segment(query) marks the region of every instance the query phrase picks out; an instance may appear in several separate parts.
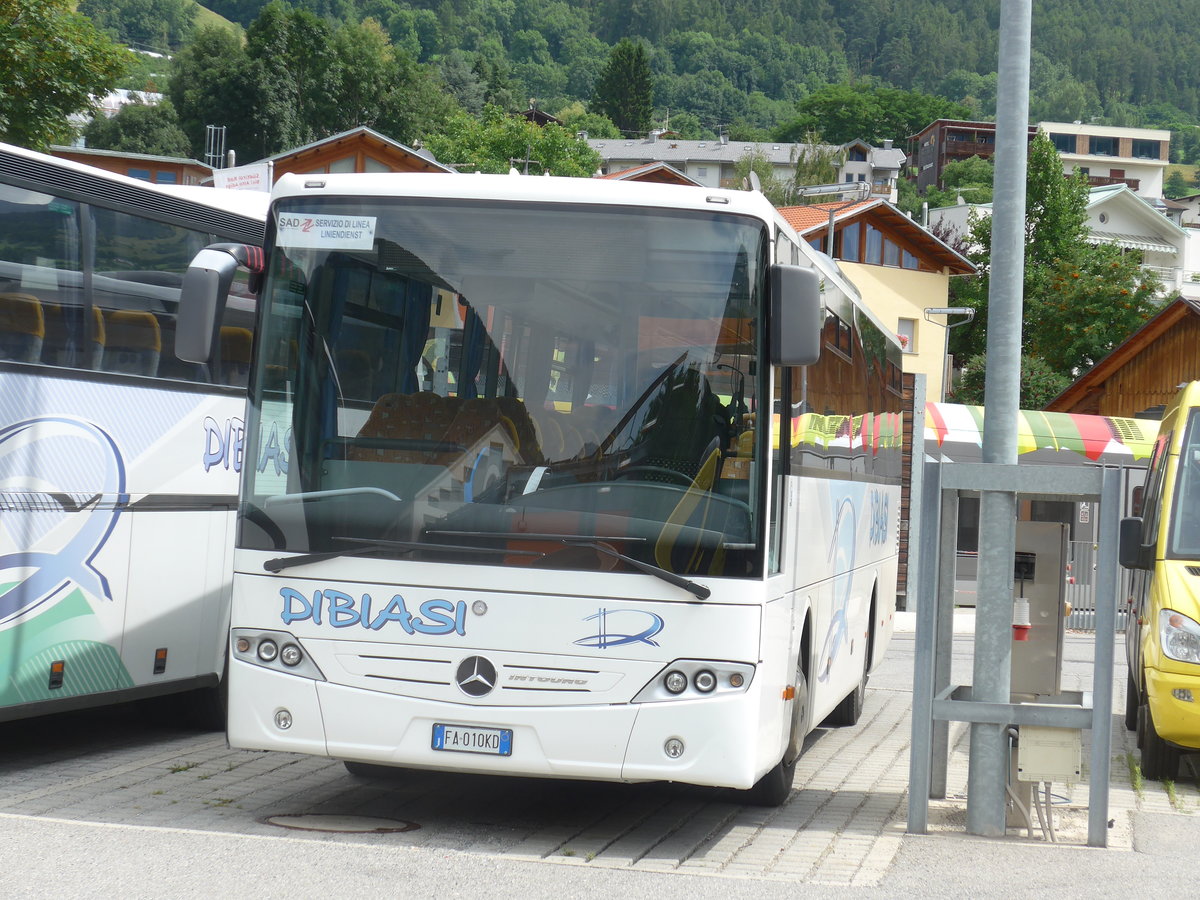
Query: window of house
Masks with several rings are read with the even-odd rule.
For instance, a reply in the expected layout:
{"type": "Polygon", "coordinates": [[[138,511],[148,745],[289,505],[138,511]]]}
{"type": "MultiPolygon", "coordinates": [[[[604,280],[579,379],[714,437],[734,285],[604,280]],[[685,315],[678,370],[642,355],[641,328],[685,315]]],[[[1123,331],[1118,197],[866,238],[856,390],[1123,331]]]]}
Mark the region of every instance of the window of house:
{"type": "Polygon", "coordinates": [[[846,174],[844,181],[847,183],[853,183],[854,179],[854,174],[846,174]]]}
{"type": "Polygon", "coordinates": [[[393,171],[391,167],[385,163],[367,156],[364,160],[364,172],[378,172],[380,173],[393,171]]]}
{"type": "Polygon", "coordinates": [[[815,250],[823,252],[823,236],[808,238],[808,242],[815,250]]]}
{"type": "Polygon", "coordinates": [[[331,162],[328,167],[329,173],[352,173],[356,171],[356,161],[354,157],[347,157],[345,158],[336,160],[331,162]]]}
{"type": "Polygon", "coordinates": [[[848,151],[848,160],[856,162],[866,162],[866,154],[864,150],[860,148],[854,148],[848,151]]]}
{"type": "Polygon", "coordinates": [[[1152,140],[1133,139],[1132,144],[1132,156],[1141,159],[1160,159],[1160,142],[1152,140]]]}
{"type": "Polygon", "coordinates": [[[866,251],[863,262],[877,264],[881,264],[883,238],[880,232],[873,226],[868,224],[866,227],[866,251]]]}
{"type": "Polygon", "coordinates": [[[708,177],[708,167],[699,167],[697,171],[697,177],[702,179],[708,177]]]}
{"type": "Polygon", "coordinates": [[[906,269],[911,269],[915,270],[919,268],[919,261],[916,256],[907,250],[904,250],[902,256],[902,267],[906,269]]]}
{"type": "Polygon", "coordinates": [[[900,249],[896,244],[886,238],[883,242],[883,265],[898,267],[900,264],[900,249]]]}
{"type": "Polygon", "coordinates": [[[1060,153],[1074,153],[1076,150],[1076,139],[1074,135],[1068,134],[1063,134],[1053,133],[1048,136],[1056,150],[1060,153]]]}
{"type": "Polygon", "coordinates": [[[178,178],[176,172],[166,171],[156,171],[154,178],[155,183],[162,184],[174,184],[178,183],[178,178]]]}
{"type": "Polygon", "coordinates": [[[857,181],[859,182],[863,182],[867,179],[865,173],[860,173],[857,177],[857,181]]]}
{"type": "Polygon", "coordinates": [[[858,224],[853,224],[848,226],[841,231],[841,253],[840,258],[847,261],[858,262],[861,254],[860,237],[860,228],[858,224]]]}
{"type": "Polygon", "coordinates": [[[1089,139],[1089,154],[1094,155],[1098,155],[1113,156],[1117,155],[1116,138],[1108,136],[1091,136],[1089,139]]]}
{"type": "Polygon", "coordinates": [[[904,352],[909,353],[917,353],[917,330],[918,324],[917,320],[909,318],[900,318],[898,321],[897,334],[904,352]]]}
{"type": "Polygon", "coordinates": [[[150,181],[150,172],[148,169],[136,168],[130,168],[126,171],[129,177],[146,181],[150,181]]]}

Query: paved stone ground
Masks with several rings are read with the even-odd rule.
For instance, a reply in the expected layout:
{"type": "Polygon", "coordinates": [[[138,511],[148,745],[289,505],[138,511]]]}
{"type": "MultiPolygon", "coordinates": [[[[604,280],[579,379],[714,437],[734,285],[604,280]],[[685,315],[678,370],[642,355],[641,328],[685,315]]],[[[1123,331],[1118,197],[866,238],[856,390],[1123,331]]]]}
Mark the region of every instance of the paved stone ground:
{"type": "MultiPolygon", "coordinates": [[[[192,830],[203,832],[474,853],[505,859],[650,872],[673,872],[766,881],[866,887],[879,885],[905,839],[913,635],[900,633],[868,692],[862,720],[855,728],[818,730],[808,741],[790,801],[772,811],[741,805],[733,792],[667,785],[618,785],[404,771],[380,780],[350,776],[338,761],[293,755],[229,750],[221,734],[196,734],[147,725],[128,710],[98,711],[0,725],[0,816],[192,830]],[[377,817],[392,829],[376,834],[286,830],[268,820],[282,816],[377,817]]],[[[1114,714],[1110,847],[1131,849],[1130,814],[1136,810],[1186,815],[1200,811],[1200,789],[1191,769],[1172,786],[1138,782],[1134,741],[1114,714]]],[[[947,800],[931,804],[931,832],[961,832],[965,818],[967,728],[954,725],[947,800]]],[[[1064,843],[1086,844],[1087,784],[1055,789],[1054,807],[1057,836],[1064,843]]],[[[1069,635],[1066,689],[1090,687],[1091,636],[1069,635]]],[[[955,682],[969,681],[970,638],[955,641],[955,682]]],[[[1123,705],[1124,670],[1117,665],[1115,705],[1123,705]]],[[[1013,829],[1009,840],[1044,841],[1037,827],[1030,838],[1013,829]]]]}

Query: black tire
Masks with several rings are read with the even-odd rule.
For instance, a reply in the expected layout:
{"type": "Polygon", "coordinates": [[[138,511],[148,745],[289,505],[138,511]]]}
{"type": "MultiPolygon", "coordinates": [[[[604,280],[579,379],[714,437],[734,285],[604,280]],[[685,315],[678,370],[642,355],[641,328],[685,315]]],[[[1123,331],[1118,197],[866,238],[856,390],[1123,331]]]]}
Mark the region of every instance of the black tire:
{"type": "Polygon", "coordinates": [[[1125,726],[1128,731],[1136,731],[1138,726],[1138,713],[1140,702],[1137,693],[1136,685],[1132,673],[1128,673],[1127,680],[1125,714],[1124,720],[1125,726]]]}
{"type": "Polygon", "coordinates": [[[745,801],[752,805],[767,807],[778,807],[786,801],[791,793],[796,768],[803,742],[808,713],[808,699],[807,682],[803,670],[798,665],[796,677],[797,681],[792,720],[792,735],[783,757],[776,765],[760,778],[754,786],[745,792],[745,801]]]}
{"type": "Polygon", "coordinates": [[[1164,740],[1156,733],[1147,703],[1139,706],[1139,731],[1142,736],[1141,755],[1141,768],[1143,777],[1149,780],[1174,780],[1178,774],[1181,751],[1164,740]]]}
{"type": "Polygon", "coordinates": [[[837,727],[853,726],[859,721],[863,708],[868,678],[866,671],[866,661],[864,658],[864,669],[859,682],[853,691],[838,704],[822,724],[837,727]]]}

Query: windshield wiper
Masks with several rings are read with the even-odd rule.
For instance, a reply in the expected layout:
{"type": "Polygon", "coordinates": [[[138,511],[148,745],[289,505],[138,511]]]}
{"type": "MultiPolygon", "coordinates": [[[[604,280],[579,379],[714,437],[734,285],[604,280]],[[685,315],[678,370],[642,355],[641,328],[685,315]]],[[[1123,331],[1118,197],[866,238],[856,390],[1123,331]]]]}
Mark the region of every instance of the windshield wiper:
{"type": "MultiPolygon", "coordinates": [[[[442,552],[469,553],[494,555],[498,550],[471,546],[423,543],[417,542],[363,539],[341,536],[336,536],[331,539],[361,546],[339,550],[309,553],[291,557],[279,557],[268,560],[262,565],[267,572],[276,573],[285,569],[325,560],[338,558],[356,554],[367,554],[388,551],[416,552],[428,550],[442,552]]],[[[544,553],[533,551],[522,551],[504,550],[505,555],[544,557],[544,553]]]]}
{"type": "MultiPolygon", "coordinates": [[[[702,601],[712,594],[709,588],[678,575],[654,564],[643,562],[621,553],[608,544],[591,535],[572,535],[525,533],[503,534],[480,532],[429,529],[426,533],[462,537],[510,541],[514,540],[559,541],[566,545],[587,547],[619,560],[640,571],[688,591],[702,601]]],[[[621,541],[646,542],[644,537],[621,537],[621,541]]]]}
{"type": "Polygon", "coordinates": [[[571,539],[563,539],[563,542],[571,545],[588,547],[617,559],[646,574],[651,575],[675,586],[685,589],[701,600],[706,600],[711,594],[711,590],[707,587],[692,581],[653,564],[640,561],[621,553],[611,546],[599,541],[571,539]]]}

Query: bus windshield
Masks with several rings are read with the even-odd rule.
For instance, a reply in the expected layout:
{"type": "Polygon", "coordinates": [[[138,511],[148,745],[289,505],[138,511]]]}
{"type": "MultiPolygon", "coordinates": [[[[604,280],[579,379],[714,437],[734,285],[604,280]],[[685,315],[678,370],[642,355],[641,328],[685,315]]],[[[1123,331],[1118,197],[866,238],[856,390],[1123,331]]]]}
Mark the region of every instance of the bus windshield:
{"type": "Polygon", "coordinates": [[[678,574],[745,576],[761,573],[766,432],[762,313],[770,240],[768,227],[758,219],[694,211],[546,204],[363,197],[286,199],[274,211],[276,235],[262,298],[261,334],[253,376],[240,547],[315,554],[371,553],[437,561],[592,570],[617,568],[633,560],[678,574]]]}

